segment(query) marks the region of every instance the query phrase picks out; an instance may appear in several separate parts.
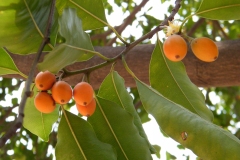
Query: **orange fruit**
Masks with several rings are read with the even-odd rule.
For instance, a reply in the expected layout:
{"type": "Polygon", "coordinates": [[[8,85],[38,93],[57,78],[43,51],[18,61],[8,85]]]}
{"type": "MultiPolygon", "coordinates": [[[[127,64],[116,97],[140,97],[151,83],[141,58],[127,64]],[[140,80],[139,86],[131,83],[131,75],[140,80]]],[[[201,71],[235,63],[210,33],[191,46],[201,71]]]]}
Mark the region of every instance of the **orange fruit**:
{"type": "Polygon", "coordinates": [[[203,37],[199,38],[195,38],[191,43],[191,48],[195,56],[199,59],[205,62],[211,62],[215,61],[218,57],[219,54],[217,46],[212,40],[206,37],[203,37]]]}
{"type": "Polygon", "coordinates": [[[180,61],[186,56],[187,52],[187,44],[185,40],[179,35],[172,35],[170,36],[169,36],[163,44],[163,50],[165,55],[169,60],[174,61],[180,61]]]}
{"type": "Polygon", "coordinates": [[[52,90],[52,94],[53,98],[55,101],[56,102],[60,104],[65,104],[69,102],[72,97],[72,90],[71,86],[67,83],[63,81],[60,81],[56,82],[53,86],[51,92],[52,90]]]}
{"type": "Polygon", "coordinates": [[[87,105],[83,106],[76,103],[77,109],[79,113],[83,116],[87,116],[87,117],[91,116],[94,112],[96,108],[96,100],[93,98],[91,102],[87,105]]]}
{"type": "Polygon", "coordinates": [[[89,83],[85,82],[81,82],[79,83],[74,87],[73,91],[73,95],[74,99],[78,105],[85,106],[89,104],[92,100],[94,95],[94,91],[92,87],[89,83]]]}
{"type": "Polygon", "coordinates": [[[38,89],[38,90],[45,91],[51,89],[51,88],[56,81],[55,75],[48,71],[43,71],[45,72],[39,72],[36,77],[35,80],[35,84],[38,89]]]}
{"type": "Polygon", "coordinates": [[[35,96],[34,103],[34,104],[37,109],[38,110],[43,113],[49,113],[53,112],[56,107],[55,102],[50,94],[46,92],[40,92],[35,96]]]}

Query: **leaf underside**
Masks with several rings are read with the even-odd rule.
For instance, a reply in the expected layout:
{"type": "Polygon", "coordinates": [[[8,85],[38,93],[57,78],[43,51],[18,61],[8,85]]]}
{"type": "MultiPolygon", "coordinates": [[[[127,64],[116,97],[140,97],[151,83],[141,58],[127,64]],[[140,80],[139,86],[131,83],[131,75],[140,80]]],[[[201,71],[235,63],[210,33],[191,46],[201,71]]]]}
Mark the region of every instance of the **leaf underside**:
{"type": "Polygon", "coordinates": [[[229,132],[223,129],[219,126],[217,126],[203,119],[197,115],[189,111],[183,107],[177,104],[166,98],[155,90],[142,82],[136,79],[136,82],[142,102],[146,111],[154,117],[162,130],[172,138],[184,146],[190,149],[197,155],[203,159],[214,160],[223,160],[227,158],[230,159],[238,159],[240,156],[240,141],[233,135],[229,132]]]}

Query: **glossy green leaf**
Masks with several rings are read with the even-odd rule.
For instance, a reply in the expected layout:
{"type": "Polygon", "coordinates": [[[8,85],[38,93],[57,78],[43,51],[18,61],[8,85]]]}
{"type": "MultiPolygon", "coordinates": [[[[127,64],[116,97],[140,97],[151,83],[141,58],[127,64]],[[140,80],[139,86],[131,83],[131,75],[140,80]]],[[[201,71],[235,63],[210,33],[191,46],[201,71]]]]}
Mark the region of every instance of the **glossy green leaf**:
{"type": "Polygon", "coordinates": [[[59,125],[58,132],[58,139],[56,147],[55,155],[57,160],[97,160],[95,159],[102,160],[117,160],[116,156],[115,151],[111,145],[102,142],[98,140],[96,134],[95,134],[93,129],[89,123],[81,118],[67,111],[64,111],[59,125]]]}
{"type": "Polygon", "coordinates": [[[205,120],[181,106],[166,98],[158,92],[152,88],[148,86],[142,82],[136,79],[136,82],[142,102],[145,108],[148,113],[153,115],[162,130],[172,138],[184,146],[190,149],[197,155],[203,159],[214,160],[220,160],[231,159],[238,159],[240,156],[240,142],[238,138],[237,138],[229,132],[216,125],[209,122],[205,120]]]}
{"type": "Polygon", "coordinates": [[[195,14],[202,17],[210,19],[221,20],[239,20],[240,18],[239,14],[240,6],[240,1],[238,0],[220,0],[216,2],[217,1],[202,0],[202,1],[199,8],[195,14]]]}
{"type": "Polygon", "coordinates": [[[88,119],[94,129],[96,133],[98,138],[102,141],[110,144],[116,149],[117,153],[117,159],[141,160],[145,160],[152,159],[148,144],[146,140],[139,134],[138,128],[134,125],[133,120],[133,116],[117,104],[99,97],[97,99],[97,105],[95,113],[90,117],[88,119]]]}
{"type": "Polygon", "coordinates": [[[26,78],[28,77],[21,72],[19,70],[16,66],[10,55],[2,48],[0,48],[0,61],[1,59],[0,68],[0,75],[14,74],[18,74],[25,78],[26,78]]]}
{"type": "Polygon", "coordinates": [[[205,104],[205,99],[201,91],[192,83],[187,74],[184,66],[182,62],[173,62],[167,59],[164,54],[162,47],[162,43],[158,40],[152,55],[150,63],[150,85],[154,88],[159,92],[165,97],[176,103],[181,105],[186,108],[192,112],[197,114],[203,118],[209,121],[213,121],[213,115],[211,111],[207,107],[205,104]]]}
{"type": "MultiPolygon", "coordinates": [[[[132,115],[134,119],[134,123],[138,129],[139,130],[139,134],[148,141],[147,136],[146,135],[144,130],[142,126],[141,120],[137,113],[135,108],[133,104],[133,100],[132,98],[126,89],[125,85],[124,84],[124,80],[117,72],[112,70],[108,76],[106,77],[102,83],[98,92],[98,96],[105,99],[113,102],[117,104],[127,111],[132,115]]],[[[149,142],[149,147],[152,153],[156,152],[155,151],[155,150],[151,145],[149,142]]]]}
{"type": "Polygon", "coordinates": [[[80,18],[82,19],[83,23],[83,29],[86,30],[91,30],[99,28],[106,26],[107,23],[103,6],[102,0],[93,0],[89,1],[83,0],[60,0],[56,2],[56,6],[60,15],[61,15],[64,9],[65,8],[69,7],[77,9],[77,13],[80,18]]]}
{"type": "MultiPolygon", "coordinates": [[[[36,53],[43,39],[49,13],[51,4],[52,1],[46,0],[38,0],[34,1],[30,0],[9,0],[7,1],[1,1],[0,8],[0,17],[1,21],[0,26],[0,47],[4,46],[13,53],[24,54],[36,53]]],[[[52,49],[55,44],[56,35],[58,27],[57,26],[57,15],[55,15],[55,18],[52,24],[51,35],[51,44],[46,45],[44,50],[47,51],[53,50],[52,49]]]]}
{"type": "Polygon", "coordinates": [[[58,108],[60,107],[56,107],[56,108],[52,113],[46,114],[39,112],[36,108],[34,104],[34,99],[38,92],[35,86],[34,91],[34,96],[32,97],[27,99],[27,102],[24,111],[24,120],[23,124],[24,128],[25,128],[45,141],[48,141],[49,139],[49,134],[51,133],[53,124],[57,121],[58,117],[58,108]]]}
{"type": "Polygon", "coordinates": [[[63,36],[66,40],[66,42],[61,44],[53,49],[53,51],[48,54],[44,57],[44,61],[38,65],[39,69],[42,70],[48,70],[51,72],[56,73],[60,70],[66,66],[78,61],[84,61],[90,59],[93,55],[94,50],[90,39],[88,34],[83,31],[82,28],[82,23],[81,19],[77,16],[76,11],[75,9],[74,9],[69,8],[65,9],[62,15],[59,19],[60,31],[59,31],[62,37],[63,36]]]}

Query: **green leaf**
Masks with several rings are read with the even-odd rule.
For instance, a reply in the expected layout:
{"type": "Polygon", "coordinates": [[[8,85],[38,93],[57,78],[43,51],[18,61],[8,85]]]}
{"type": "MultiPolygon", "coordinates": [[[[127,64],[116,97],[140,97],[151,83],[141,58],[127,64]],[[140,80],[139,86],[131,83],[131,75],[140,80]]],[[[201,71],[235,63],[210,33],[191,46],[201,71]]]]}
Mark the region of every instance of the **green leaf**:
{"type": "Polygon", "coordinates": [[[61,36],[63,36],[66,40],[66,42],[54,48],[53,51],[48,54],[44,57],[44,61],[42,63],[38,64],[39,69],[42,70],[48,70],[51,72],[56,73],[60,70],[66,66],[78,61],[84,61],[90,59],[93,55],[94,50],[90,40],[89,35],[85,33],[82,29],[82,22],[77,15],[75,9],[68,8],[64,10],[62,15],[59,19],[60,31],[61,36]]]}
{"type": "Polygon", "coordinates": [[[94,131],[90,124],[86,121],[75,115],[67,111],[63,111],[63,115],[60,122],[58,130],[58,139],[55,152],[57,160],[96,160],[96,159],[101,160],[117,160],[116,156],[115,151],[111,145],[102,142],[98,140],[94,131]]]}
{"type": "Polygon", "coordinates": [[[173,155],[166,151],[166,159],[169,160],[176,160],[177,158],[173,155]]]}
{"type": "Polygon", "coordinates": [[[109,75],[105,78],[100,87],[98,94],[98,96],[102,98],[113,102],[117,104],[127,111],[132,115],[134,119],[134,123],[138,129],[139,130],[139,134],[148,141],[149,145],[149,147],[152,153],[155,153],[155,149],[152,146],[148,140],[144,130],[142,126],[141,120],[137,113],[135,108],[133,104],[133,100],[132,98],[126,89],[124,84],[124,80],[117,72],[112,70],[109,75]]]}
{"type": "Polygon", "coordinates": [[[35,86],[34,91],[34,96],[32,97],[27,99],[27,102],[24,111],[24,120],[23,124],[24,128],[25,128],[45,141],[48,141],[49,139],[49,134],[51,133],[52,129],[52,125],[57,121],[58,117],[58,108],[60,107],[56,107],[56,108],[52,113],[46,114],[39,112],[36,108],[34,104],[34,99],[38,92],[35,86]]]}
{"type": "Polygon", "coordinates": [[[202,93],[190,80],[187,74],[184,66],[182,62],[173,62],[167,59],[163,53],[162,44],[158,39],[151,58],[150,65],[150,85],[154,88],[165,97],[178,104],[186,108],[192,112],[197,114],[203,118],[209,121],[213,121],[213,115],[211,111],[206,107],[205,103],[205,99],[202,93]]]}
{"type": "Polygon", "coordinates": [[[132,115],[125,110],[120,106],[110,101],[97,97],[97,105],[95,113],[90,117],[89,116],[88,120],[94,128],[98,138],[102,141],[110,144],[116,149],[117,153],[117,159],[141,160],[145,160],[152,159],[148,144],[146,140],[140,135],[138,130],[134,124],[132,115]]]}
{"type": "MultiPolygon", "coordinates": [[[[1,13],[0,14],[1,23],[0,24],[0,47],[4,46],[13,53],[24,54],[36,53],[41,43],[44,36],[44,32],[46,27],[49,13],[51,4],[52,1],[46,0],[38,0],[34,1],[28,0],[9,0],[7,1],[1,1],[0,8],[1,13]]],[[[47,51],[53,50],[52,49],[55,44],[56,35],[58,27],[57,24],[57,14],[55,14],[55,18],[52,24],[51,35],[51,42],[46,46],[44,50],[47,51]]]]}
{"type": "Polygon", "coordinates": [[[201,3],[199,8],[195,14],[202,17],[210,19],[223,20],[239,20],[240,18],[239,14],[240,6],[240,1],[238,0],[220,0],[216,2],[217,1],[202,0],[202,3],[201,3]]]}
{"type": "Polygon", "coordinates": [[[230,159],[238,159],[240,156],[240,141],[233,135],[229,132],[223,129],[219,126],[217,126],[205,120],[181,106],[166,98],[155,90],[142,82],[136,79],[135,78],[140,95],[143,104],[147,112],[153,115],[162,130],[172,138],[184,146],[192,150],[195,154],[199,156],[203,159],[212,159],[223,160],[227,158],[230,159]]]}
{"type": "Polygon", "coordinates": [[[154,149],[155,147],[156,152],[156,156],[160,159],[161,155],[160,156],[161,147],[158,145],[153,145],[154,149]]]}
{"type": "Polygon", "coordinates": [[[102,0],[93,0],[89,1],[83,0],[62,0],[56,2],[56,6],[60,15],[61,15],[64,9],[64,8],[71,7],[77,9],[77,13],[80,18],[82,19],[83,23],[83,29],[86,30],[91,30],[103,27],[107,25],[108,24],[106,19],[104,10],[102,0]]]}
{"type": "Polygon", "coordinates": [[[18,74],[25,78],[26,78],[28,77],[21,72],[19,70],[16,66],[10,55],[2,48],[0,48],[0,57],[1,61],[0,66],[0,75],[14,74],[18,74]]]}

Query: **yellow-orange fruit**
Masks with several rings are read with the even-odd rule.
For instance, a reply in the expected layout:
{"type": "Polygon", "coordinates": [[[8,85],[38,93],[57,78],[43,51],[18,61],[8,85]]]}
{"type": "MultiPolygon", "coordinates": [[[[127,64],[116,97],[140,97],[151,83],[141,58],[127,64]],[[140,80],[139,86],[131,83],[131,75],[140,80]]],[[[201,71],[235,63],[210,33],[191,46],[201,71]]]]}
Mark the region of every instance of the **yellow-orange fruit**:
{"type": "Polygon", "coordinates": [[[202,38],[197,38],[193,40],[192,40],[191,44],[191,48],[195,56],[199,59],[205,62],[211,62],[215,61],[218,57],[219,54],[218,49],[215,43],[211,39],[204,37],[200,37],[202,38]]]}
{"type": "Polygon", "coordinates": [[[53,112],[56,107],[55,102],[50,94],[46,92],[40,92],[35,96],[34,103],[34,104],[37,109],[38,110],[43,113],[49,113],[53,112]]]}
{"type": "Polygon", "coordinates": [[[82,105],[80,106],[85,106],[89,104],[92,100],[94,95],[94,91],[92,87],[89,83],[85,82],[81,82],[79,83],[74,87],[73,92],[73,96],[77,104],[82,105]]]}
{"type": "Polygon", "coordinates": [[[72,97],[72,90],[71,86],[67,83],[63,81],[60,81],[56,82],[53,86],[51,92],[52,90],[52,94],[53,98],[55,101],[56,102],[60,104],[65,104],[69,102],[69,101],[72,97]]]}
{"type": "Polygon", "coordinates": [[[77,109],[79,113],[83,116],[87,116],[87,117],[91,116],[94,112],[96,108],[96,101],[93,97],[92,101],[87,105],[85,106],[80,105],[76,103],[77,109]]]}
{"type": "Polygon", "coordinates": [[[185,40],[179,35],[173,35],[169,36],[166,40],[163,45],[163,50],[165,55],[169,60],[174,61],[180,61],[186,56],[187,52],[187,44],[185,40]]]}
{"type": "Polygon", "coordinates": [[[35,80],[35,84],[38,89],[42,91],[45,91],[51,89],[51,88],[56,81],[55,75],[48,71],[43,71],[45,72],[39,72],[36,77],[35,80]]]}

